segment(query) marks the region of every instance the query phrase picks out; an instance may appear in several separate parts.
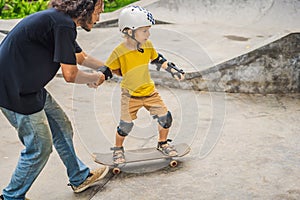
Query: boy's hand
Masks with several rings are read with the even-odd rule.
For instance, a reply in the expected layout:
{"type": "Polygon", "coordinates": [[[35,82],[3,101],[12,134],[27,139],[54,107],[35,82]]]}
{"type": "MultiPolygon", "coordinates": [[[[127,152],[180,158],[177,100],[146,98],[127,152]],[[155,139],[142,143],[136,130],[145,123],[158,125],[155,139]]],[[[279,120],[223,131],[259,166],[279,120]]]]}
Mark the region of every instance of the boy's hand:
{"type": "Polygon", "coordinates": [[[183,74],[178,72],[174,72],[176,73],[173,73],[173,77],[177,80],[181,81],[185,79],[184,72],[183,74]]]}
{"type": "Polygon", "coordinates": [[[167,63],[167,68],[165,70],[170,73],[171,73],[172,76],[177,80],[184,80],[184,76],[185,72],[181,69],[178,68],[174,63],[170,62],[167,63]]]}

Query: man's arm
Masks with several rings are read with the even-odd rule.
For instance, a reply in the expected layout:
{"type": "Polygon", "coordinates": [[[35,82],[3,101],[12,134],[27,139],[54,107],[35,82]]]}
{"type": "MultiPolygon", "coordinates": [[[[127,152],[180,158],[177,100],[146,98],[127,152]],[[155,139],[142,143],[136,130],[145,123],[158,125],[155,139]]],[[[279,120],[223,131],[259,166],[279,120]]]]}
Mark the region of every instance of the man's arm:
{"type": "Polygon", "coordinates": [[[66,81],[67,82],[81,84],[87,84],[91,87],[96,87],[103,83],[105,79],[105,77],[103,73],[99,72],[90,73],[82,71],[78,69],[77,65],[73,65],[61,63],[61,67],[63,76],[66,81]]]}
{"type": "Polygon", "coordinates": [[[76,55],[77,63],[83,66],[87,67],[91,69],[96,70],[101,66],[104,66],[104,63],[101,61],[89,55],[88,55],[83,51],[79,53],[76,53],[76,55]]]}
{"type": "Polygon", "coordinates": [[[105,80],[109,79],[107,78],[112,78],[112,74],[109,68],[105,66],[103,62],[91,56],[86,54],[86,53],[82,51],[82,52],[76,54],[77,63],[81,65],[92,69],[97,71],[98,72],[103,73],[105,76],[105,80]]]}

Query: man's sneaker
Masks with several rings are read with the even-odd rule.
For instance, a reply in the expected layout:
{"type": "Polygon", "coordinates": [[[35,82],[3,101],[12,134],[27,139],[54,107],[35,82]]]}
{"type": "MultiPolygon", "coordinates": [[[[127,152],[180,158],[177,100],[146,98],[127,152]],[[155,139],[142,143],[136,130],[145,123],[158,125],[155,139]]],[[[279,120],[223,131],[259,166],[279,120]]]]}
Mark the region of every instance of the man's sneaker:
{"type": "Polygon", "coordinates": [[[171,145],[167,142],[171,141],[173,141],[169,139],[166,141],[158,142],[157,149],[163,153],[164,155],[174,157],[178,155],[178,153],[173,145],[171,145]]]}
{"type": "Polygon", "coordinates": [[[70,185],[74,192],[75,193],[79,193],[85,190],[101,179],[105,177],[105,176],[108,172],[110,167],[106,166],[105,167],[99,168],[91,171],[89,175],[85,181],[80,185],[76,187],[77,186],[70,185]]]}
{"type": "MultiPolygon", "coordinates": [[[[4,199],[3,195],[0,195],[0,199],[3,200],[4,200],[4,199]]],[[[27,198],[25,198],[25,200],[30,200],[27,198]]]]}

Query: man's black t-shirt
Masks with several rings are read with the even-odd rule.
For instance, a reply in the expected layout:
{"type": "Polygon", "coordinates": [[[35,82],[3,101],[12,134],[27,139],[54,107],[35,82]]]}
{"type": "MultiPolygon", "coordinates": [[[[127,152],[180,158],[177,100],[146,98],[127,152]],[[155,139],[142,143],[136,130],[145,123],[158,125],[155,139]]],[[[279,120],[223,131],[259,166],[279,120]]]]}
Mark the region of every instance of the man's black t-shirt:
{"type": "Polygon", "coordinates": [[[76,25],[72,19],[67,15],[52,8],[47,10],[35,13],[25,18],[14,27],[4,39],[0,45],[0,106],[22,114],[31,114],[42,110],[44,106],[46,94],[45,86],[56,74],[60,67],[60,63],[71,64],[76,64],[76,58],[75,54],[82,51],[76,41],[77,34],[76,25]]]}

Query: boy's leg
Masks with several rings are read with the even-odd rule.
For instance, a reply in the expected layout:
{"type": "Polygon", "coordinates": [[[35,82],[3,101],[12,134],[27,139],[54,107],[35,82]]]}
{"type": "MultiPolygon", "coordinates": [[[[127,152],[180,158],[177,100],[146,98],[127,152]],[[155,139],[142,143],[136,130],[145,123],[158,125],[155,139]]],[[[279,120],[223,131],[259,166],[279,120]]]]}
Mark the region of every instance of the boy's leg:
{"type": "Polygon", "coordinates": [[[24,115],[16,113],[7,109],[1,108],[2,111],[11,124],[15,127],[18,132],[19,139],[24,144],[25,148],[21,153],[17,166],[12,176],[9,184],[3,191],[3,195],[5,199],[25,199],[25,195],[30,188],[32,184],[40,173],[44,167],[48,160],[49,156],[52,151],[52,139],[50,130],[48,122],[44,110],[30,115],[24,115]]]}
{"type": "MultiPolygon", "coordinates": [[[[165,104],[156,90],[150,97],[146,98],[145,102],[144,104],[146,109],[149,110],[150,114],[156,118],[158,119],[158,128],[159,136],[158,141],[166,141],[168,136],[169,130],[170,125],[171,127],[171,123],[169,119],[168,119],[168,123],[166,127],[166,122],[163,123],[165,124],[160,123],[160,122],[159,118],[163,116],[167,116],[169,113],[167,108],[165,104]]],[[[167,119],[166,117],[164,120],[165,122],[167,119]]]]}
{"type": "Polygon", "coordinates": [[[168,142],[173,141],[168,139],[169,128],[171,125],[172,121],[172,117],[170,112],[168,110],[167,114],[166,114],[162,116],[157,116],[158,123],[159,123],[158,127],[159,131],[159,138],[157,148],[159,150],[164,154],[170,156],[177,156],[178,154],[174,146],[169,144],[168,142]]]}
{"type": "Polygon", "coordinates": [[[150,114],[154,116],[155,120],[156,118],[158,122],[158,129],[159,135],[158,140],[158,144],[157,148],[165,154],[171,156],[176,156],[177,152],[174,147],[168,144],[168,140],[169,128],[171,127],[172,123],[172,116],[170,112],[168,110],[162,99],[157,91],[155,91],[150,97],[146,98],[146,99],[144,103],[145,104],[145,108],[150,111],[150,114]]]}
{"type": "Polygon", "coordinates": [[[113,160],[115,164],[120,164],[125,162],[125,158],[123,144],[124,141],[126,136],[129,134],[132,129],[133,126],[133,122],[126,122],[122,120],[121,119],[118,128],[117,126],[117,131],[115,137],[115,146],[112,148],[113,152],[113,160]]]}
{"type": "Polygon", "coordinates": [[[159,139],[157,140],[160,142],[167,141],[169,130],[169,128],[164,128],[160,125],[158,124],[159,139]]]}
{"type": "Polygon", "coordinates": [[[125,136],[121,136],[117,131],[116,134],[115,139],[116,137],[115,143],[115,147],[123,147],[123,143],[125,139],[125,136]]]}
{"type": "Polygon", "coordinates": [[[138,111],[143,105],[141,99],[137,98],[133,98],[131,97],[126,89],[122,89],[121,98],[121,115],[120,120],[115,136],[115,144],[114,148],[111,148],[114,150],[113,155],[113,159],[116,164],[124,163],[125,161],[124,151],[123,144],[124,141],[126,136],[130,133],[132,129],[134,124],[133,124],[132,120],[136,119],[136,114],[138,111]]]}
{"type": "MultiPolygon", "coordinates": [[[[77,156],[74,148],[73,141],[73,131],[71,123],[67,116],[61,108],[51,96],[50,94],[47,94],[47,97],[45,106],[45,110],[50,126],[52,132],[53,140],[54,145],[60,157],[67,169],[67,172],[69,179],[71,185],[74,186],[73,189],[79,186],[87,180],[87,178],[91,177],[90,170],[77,156]]],[[[104,174],[102,176],[101,171],[105,174],[105,169],[98,169],[97,175],[102,178],[104,174]]],[[[87,187],[85,184],[85,190],[87,187]]]]}
{"type": "Polygon", "coordinates": [[[116,132],[115,139],[115,146],[112,148],[113,152],[113,160],[115,164],[120,164],[125,162],[125,157],[124,152],[123,143],[125,139],[125,136],[120,136],[118,132],[116,132]]]}

